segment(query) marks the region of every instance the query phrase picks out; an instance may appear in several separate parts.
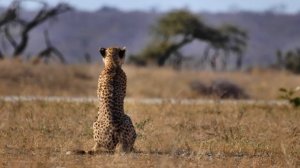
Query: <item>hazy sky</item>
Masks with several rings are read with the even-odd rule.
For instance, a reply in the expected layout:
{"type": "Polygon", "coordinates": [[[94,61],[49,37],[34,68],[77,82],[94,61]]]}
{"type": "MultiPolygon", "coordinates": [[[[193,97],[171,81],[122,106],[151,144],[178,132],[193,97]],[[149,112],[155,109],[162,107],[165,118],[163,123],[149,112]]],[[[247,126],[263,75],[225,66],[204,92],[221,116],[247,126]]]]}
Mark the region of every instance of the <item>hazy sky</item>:
{"type": "MultiPolygon", "coordinates": [[[[163,11],[176,8],[186,8],[190,9],[194,11],[208,11],[215,12],[235,10],[240,9],[244,10],[259,11],[268,10],[266,9],[274,8],[288,12],[292,13],[300,11],[300,0],[107,0],[59,0],[44,0],[53,5],[59,2],[67,2],[79,9],[86,10],[96,10],[105,5],[110,6],[116,7],[125,10],[145,10],[156,9],[160,11],[163,11]]],[[[0,0],[0,5],[7,6],[13,0],[0,0]]],[[[34,3],[33,3],[28,0],[27,4],[32,9],[34,3]]]]}

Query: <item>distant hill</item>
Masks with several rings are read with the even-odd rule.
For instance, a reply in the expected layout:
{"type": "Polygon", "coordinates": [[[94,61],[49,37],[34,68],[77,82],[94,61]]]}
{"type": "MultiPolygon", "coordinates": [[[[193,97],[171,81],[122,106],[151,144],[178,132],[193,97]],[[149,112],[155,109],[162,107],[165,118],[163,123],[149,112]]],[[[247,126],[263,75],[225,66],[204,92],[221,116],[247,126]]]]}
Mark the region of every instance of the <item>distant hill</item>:
{"type": "MultiPolygon", "coordinates": [[[[32,33],[33,37],[30,42],[30,46],[26,52],[33,55],[41,48],[45,45],[42,31],[47,27],[49,27],[50,38],[55,45],[67,56],[67,61],[71,63],[76,63],[83,62],[85,53],[89,53],[94,61],[98,60],[99,56],[97,51],[100,46],[123,45],[127,47],[129,53],[138,53],[147,43],[151,39],[150,31],[151,25],[155,24],[161,13],[153,12],[134,11],[126,12],[113,8],[105,7],[97,11],[93,12],[74,11],[61,15],[57,20],[46,23],[37,30],[32,33]]],[[[252,65],[257,64],[264,65],[269,64],[275,60],[275,51],[278,49],[289,49],[300,45],[300,13],[292,15],[284,14],[275,14],[271,12],[258,13],[246,12],[237,12],[233,13],[198,13],[207,23],[214,25],[219,25],[223,23],[229,23],[237,25],[247,30],[250,38],[249,43],[244,62],[252,65]]],[[[194,55],[199,51],[197,45],[193,45],[189,47],[190,52],[194,55]]]]}

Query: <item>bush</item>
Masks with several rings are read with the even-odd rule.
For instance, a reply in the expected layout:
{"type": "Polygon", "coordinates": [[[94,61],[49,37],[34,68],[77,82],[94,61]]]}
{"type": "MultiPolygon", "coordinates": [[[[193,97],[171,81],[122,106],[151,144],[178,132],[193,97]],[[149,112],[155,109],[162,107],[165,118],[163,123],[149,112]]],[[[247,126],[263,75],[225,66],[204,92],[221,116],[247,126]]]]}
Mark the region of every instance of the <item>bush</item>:
{"type": "Polygon", "coordinates": [[[137,66],[141,66],[142,67],[147,65],[147,62],[144,58],[133,55],[131,55],[130,57],[129,55],[128,62],[130,64],[132,64],[137,66]]]}
{"type": "Polygon", "coordinates": [[[295,73],[300,74],[300,48],[297,49],[293,51],[293,50],[288,51],[284,53],[281,50],[277,51],[277,57],[278,61],[277,61],[278,66],[286,69],[290,71],[295,73]]]}
{"type": "Polygon", "coordinates": [[[217,97],[223,99],[245,99],[249,98],[248,94],[240,87],[238,85],[226,80],[220,80],[220,79],[212,82],[210,86],[206,86],[206,85],[199,81],[192,81],[189,85],[191,90],[192,90],[201,95],[212,96],[217,97]]]}
{"type": "Polygon", "coordinates": [[[225,98],[240,99],[245,99],[249,98],[249,97],[241,87],[239,86],[238,85],[226,80],[216,80],[212,82],[211,87],[211,92],[215,94],[217,96],[221,98],[225,98]]]}
{"type": "Polygon", "coordinates": [[[290,101],[288,102],[293,105],[295,107],[300,107],[300,97],[295,95],[298,93],[296,92],[300,92],[300,86],[299,86],[294,89],[290,89],[280,88],[279,90],[281,93],[280,98],[290,101]]]}
{"type": "Polygon", "coordinates": [[[199,81],[193,81],[189,83],[189,85],[190,89],[201,95],[209,95],[211,91],[210,92],[210,88],[203,83],[199,81]]]}

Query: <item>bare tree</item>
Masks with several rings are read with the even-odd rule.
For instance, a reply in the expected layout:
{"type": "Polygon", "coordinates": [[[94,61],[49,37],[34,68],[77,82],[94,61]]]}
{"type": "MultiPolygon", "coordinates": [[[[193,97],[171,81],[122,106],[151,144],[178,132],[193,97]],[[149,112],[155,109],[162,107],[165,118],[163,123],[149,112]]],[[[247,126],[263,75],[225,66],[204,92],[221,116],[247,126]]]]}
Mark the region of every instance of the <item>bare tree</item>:
{"type": "Polygon", "coordinates": [[[49,35],[47,30],[45,30],[44,33],[45,40],[46,44],[46,48],[38,53],[36,58],[34,59],[33,63],[36,64],[40,63],[40,62],[43,58],[48,59],[50,58],[52,54],[56,55],[59,59],[61,63],[65,64],[66,62],[62,53],[54,46],[52,44],[49,38],[49,35]]]}
{"type": "MultiPolygon", "coordinates": [[[[0,30],[1,28],[1,27],[7,24],[15,19],[17,15],[14,5],[10,5],[12,6],[6,10],[0,17],[0,30]]],[[[1,50],[0,51],[0,60],[4,59],[4,56],[1,50]]]]}
{"type": "MultiPolygon", "coordinates": [[[[36,2],[41,4],[42,6],[35,15],[35,16],[30,19],[27,20],[22,18],[19,11],[20,11],[22,7],[21,6],[23,1],[31,1],[29,0],[15,0],[9,8],[2,16],[0,20],[0,26],[5,28],[3,28],[3,30],[6,38],[13,49],[13,57],[17,58],[18,57],[23,54],[28,44],[29,38],[30,38],[29,34],[32,30],[46,21],[61,14],[71,10],[72,9],[69,5],[62,3],[54,7],[48,7],[47,3],[44,2],[31,0],[32,1],[36,2]],[[11,27],[15,27],[13,26],[18,26],[19,30],[18,36],[12,35],[11,31],[11,27]]],[[[1,56],[1,51],[0,53],[0,58],[1,56]]]]}

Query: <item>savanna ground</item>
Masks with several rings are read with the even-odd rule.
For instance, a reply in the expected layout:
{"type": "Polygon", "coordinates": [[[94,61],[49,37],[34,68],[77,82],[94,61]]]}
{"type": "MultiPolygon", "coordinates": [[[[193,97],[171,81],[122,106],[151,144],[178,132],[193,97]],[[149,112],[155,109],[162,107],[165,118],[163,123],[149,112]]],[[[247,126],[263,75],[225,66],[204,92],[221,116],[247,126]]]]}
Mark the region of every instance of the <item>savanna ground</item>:
{"type": "MultiPolygon", "coordinates": [[[[138,136],[135,146],[137,152],[125,155],[117,151],[115,154],[105,154],[93,156],[66,155],[67,150],[78,149],[89,149],[93,146],[92,131],[92,125],[97,113],[97,104],[91,103],[70,103],[62,102],[26,101],[6,102],[0,99],[0,167],[300,167],[300,110],[287,105],[256,105],[234,104],[219,104],[217,100],[214,104],[190,105],[164,103],[155,105],[131,103],[126,103],[125,109],[134,121],[138,136]]],[[[187,84],[195,79],[208,83],[215,79],[223,78],[234,82],[242,86],[253,99],[278,99],[278,88],[283,87],[292,88],[299,85],[299,76],[284,72],[265,71],[237,72],[208,72],[186,71],[177,72],[170,69],[124,67],[128,77],[128,97],[139,98],[148,97],[179,98],[206,98],[201,95],[193,93],[187,84]]],[[[11,95],[66,96],[96,96],[97,79],[100,69],[100,65],[75,65],[71,66],[43,65],[33,66],[29,64],[2,62],[0,66],[0,96],[11,95]]]]}
{"type": "MultiPolygon", "coordinates": [[[[153,67],[143,68],[139,68],[125,65],[124,69],[127,74],[128,80],[127,97],[136,98],[208,98],[204,95],[200,95],[196,93],[190,88],[189,83],[196,80],[209,85],[213,80],[220,79],[224,79],[235,83],[243,88],[252,99],[277,99],[279,94],[278,89],[282,87],[289,88],[294,88],[299,85],[300,81],[299,75],[295,75],[284,71],[258,70],[254,70],[246,72],[222,72],[200,71],[185,70],[179,71],[175,71],[169,68],[157,68],[153,67]]],[[[11,95],[26,95],[49,96],[87,96],[96,97],[96,93],[98,76],[102,67],[97,64],[89,65],[69,65],[65,66],[59,65],[42,65],[22,64],[17,62],[3,61],[0,64],[0,96],[11,95]]]]}
{"type": "Polygon", "coordinates": [[[236,105],[223,105],[217,103],[213,105],[175,105],[168,104],[152,105],[127,103],[125,109],[134,121],[138,136],[135,146],[137,152],[125,155],[119,152],[94,156],[66,155],[66,151],[74,149],[89,149],[93,146],[92,133],[92,123],[96,117],[97,105],[92,103],[53,103],[38,101],[34,102],[0,102],[1,117],[0,134],[0,167],[142,167],[204,167],[208,166],[219,167],[300,167],[300,132],[299,128],[300,110],[294,109],[288,106],[236,105]]]}

